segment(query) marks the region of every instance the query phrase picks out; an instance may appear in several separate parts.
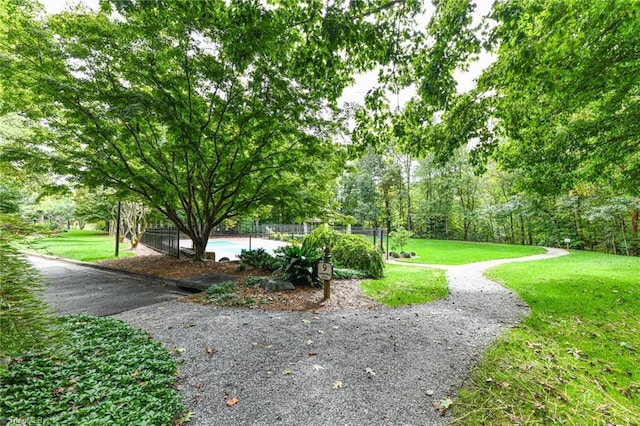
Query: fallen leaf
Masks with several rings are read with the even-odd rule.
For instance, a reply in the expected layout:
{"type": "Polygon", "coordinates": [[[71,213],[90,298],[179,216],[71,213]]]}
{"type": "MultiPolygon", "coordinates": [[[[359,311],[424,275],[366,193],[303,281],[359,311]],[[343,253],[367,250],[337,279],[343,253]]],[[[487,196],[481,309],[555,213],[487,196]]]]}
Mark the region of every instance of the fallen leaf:
{"type": "Polygon", "coordinates": [[[325,331],[321,330],[316,331],[319,333],[317,334],[324,334],[324,332],[325,331]]]}
{"type": "Polygon", "coordinates": [[[317,355],[317,352],[310,350],[308,353],[309,356],[313,356],[317,355]]]}
{"type": "Polygon", "coordinates": [[[433,405],[439,412],[440,416],[444,416],[449,408],[452,406],[453,402],[451,399],[448,398],[437,401],[433,401],[433,405]]]}
{"type": "Polygon", "coordinates": [[[313,344],[314,343],[312,339],[311,341],[310,339],[306,341],[305,344],[308,345],[308,346],[313,344]]]}
{"type": "Polygon", "coordinates": [[[376,373],[370,368],[366,368],[365,370],[367,374],[371,377],[376,375],[376,373]]]}
{"type": "Polygon", "coordinates": [[[509,413],[507,414],[510,420],[513,424],[518,425],[523,424],[524,420],[522,418],[511,413],[509,413]]]}
{"type": "Polygon", "coordinates": [[[207,346],[206,349],[206,354],[211,358],[212,358],[214,354],[218,352],[216,349],[212,348],[207,346]]]}
{"type": "Polygon", "coordinates": [[[288,369],[287,369],[283,371],[283,374],[286,375],[290,375],[292,374],[292,370],[288,369]]]}
{"type": "Polygon", "coordinates": [[[185,328],[189,328],[197,326],[197,324],[193,323],[188,323],[184,325],[185,328]]]}
{"type": "Polygon", "coordinates": [[[343,387],[343,383],[340,381],[334,381],[332,386],[334,390],[337,389],[341,388],[343,387]]]}
{"type": "Polygon", "coordinates": [[[630,350],[634,352],[636,351],[636,348],[631,345],[628,343],[623,341],[623,342],[620,343],[620,346],[630,350]]]}
{"type": "Polygon", "coordinates": [[[434,394],[434,391],[432,390],[427,390],[426,393],[426,395],[431,396],[435,395],[434,394]]]}
{"type": "Polygon", "coordinates": [[[325,368],[318,364],[313,365],[312,367],[315,371],[319,371],[324,369],[325,368]]]}
{"type": "Polygon", "coordinates": [[[305,318],[301,320],[303,321],[302,322],[305,324],[307,324],[311,321],[305,318]]]}
{"type": "Polygon", "coordinates": [[[226,405],[230,407],[235,405],[239,402],[239,398],[238,397],[234,397],[226,402],[226,405]]]}
{"type": "Polygon", "coordinates": [[[131,373],[132,378],[133,377],[135,377],[139,374],[139,370],[136,369],[135,371],[131,373]]]}

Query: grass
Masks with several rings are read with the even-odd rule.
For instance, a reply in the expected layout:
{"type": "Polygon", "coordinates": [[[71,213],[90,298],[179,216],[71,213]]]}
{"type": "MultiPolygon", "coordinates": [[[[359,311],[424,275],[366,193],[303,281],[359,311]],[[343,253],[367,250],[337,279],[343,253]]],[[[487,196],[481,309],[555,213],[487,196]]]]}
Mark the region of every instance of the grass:
{"type": "MultiPolygon", "coordinates": [[[[70,231],[46,237],[27,238],[23,244],[23,248],[48,255],[89,262],[115,258],[115,239],[100,231],[82,230],[68,230],[70,231]]],[[[133,256],[132,251],[125,251],[129,244],[120,244],[120,257],[127,257],[133,256]]]]}
{"type": "Polygon", "coordinates": [[[491,347],[469,384],[461,391],[454,410],[455,424],[595,424],[640,424],[640,259],[593,253],[577,252],[564,257],[537,262],[508,264],[491,270],[488,275],[517,292],[531,307],[532,315],[491,347]]]}
{"type": "Polygon", "coordinates": [[[435,269],[394,265],[388,264],[386,268],[386,276],[380,279],[364,281],[361,285],[364,293],[369,297],[381,303],[391,306],[398,306],[424,303],[442,298],[449,294],[444,271],[435,269]]]}
{"type": "Polygon", "coordinates": [[[26,354],[19,358],[14,358],[0,384],[0,408],[1,418],[11,424],[45,424],[66,425],[89,424],[101,425],[112,424],[137,424],[170,425],[182,423],[181,416],[187,416],[179,394],[173,387],[176,379],[177,364],[163,347],[146,333],[133,329],[123,322],[115,319],[98,318],[81,315],[61,317],[61,327],[67,336],[65,343],[38,354],[26,354]]]}
{"type": "Polygon", "coordinates": [[[418,257],[407,259],[403,258],[395,259],[401,262],[447,265],[458,265],[496,259],[513,258],[545,253],[544,249],[540,247],[504,244],[482,243],[477,243],[457,241],[433,240],[412,238],[403,249],[406,252],[415,252],[418,257]]]}

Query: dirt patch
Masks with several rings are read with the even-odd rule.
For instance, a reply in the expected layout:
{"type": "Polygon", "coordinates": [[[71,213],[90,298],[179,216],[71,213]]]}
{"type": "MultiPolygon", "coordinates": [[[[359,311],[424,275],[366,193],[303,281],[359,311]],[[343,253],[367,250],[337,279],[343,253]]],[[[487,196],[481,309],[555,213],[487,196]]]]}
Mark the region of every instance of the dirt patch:
{"type": "MultiPolygon", "coordinates": [[[[299,287],[292,291],[288,291],[269,293],[259,287],[238,286],[238,298],[243,299],[253,299],[257,303],[250,306],[260,309],[274,310],[303,311],[307,310],[314,311],[349,309],[371,309],[381,305],[365,296],[360,287],[360,280],[334,280],[331,284],[331,296],[329,300],[323,301],[323,288],[299,287]]],[[[99,264],[116,269],[143,274],[174,279],[184,279],[197,276],[217,273],[236,276],[240,279],[252,276],[269,276],[267,272],[251,267],[241,267],[240,262],[215,262],[211,261],[195,262],[188,259],[177,259],[170,256],[158,253],[144,246],[139,246],[135,251],[136,255],[132,257],[113,259],[99,262],[99,264]]],[[[192,302],[205,303],[204,295],[198,294],[185,299],[192,302]]]]}

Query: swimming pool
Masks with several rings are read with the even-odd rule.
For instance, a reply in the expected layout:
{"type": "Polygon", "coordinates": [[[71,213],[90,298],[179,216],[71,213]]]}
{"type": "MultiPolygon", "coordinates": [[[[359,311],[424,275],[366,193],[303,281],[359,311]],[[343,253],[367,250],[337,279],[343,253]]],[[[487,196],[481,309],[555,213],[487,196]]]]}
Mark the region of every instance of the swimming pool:
{"type": "Polygon", "coordinates": [[[237,260],[242,250],[256,249],[261,248],[271,254],[276,248],[287,245],[287,242],[258,238],[227,238],[223,239],[212,239],[208,241],[207,248],[207,252],[214,252],[216,261],[226,256],[229,260],[237,260]]]}

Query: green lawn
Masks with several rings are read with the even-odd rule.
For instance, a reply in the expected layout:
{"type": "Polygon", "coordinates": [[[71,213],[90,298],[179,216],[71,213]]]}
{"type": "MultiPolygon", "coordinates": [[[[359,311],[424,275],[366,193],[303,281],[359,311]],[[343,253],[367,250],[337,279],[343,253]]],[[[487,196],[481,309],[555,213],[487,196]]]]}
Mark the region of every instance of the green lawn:
{"type": "Polygon", "coordinates": [[[398,306],[412,304],[424,303],[445,297],[449,293],[444,270],[387,264],[386,269],[386,276],[381,279],[364,281],[361,285],[364,293],[376,301],[392,306],[398,306]]]}
{"type": "MultiPolygon", "coordinates": [[[[458,265],[489,260],[520,257],[545,253],[544,249],[540,247],[504,244],[482,243],[477,243],[457,241],[419,239],[413,238],[409,240],[409,243],[402,249],[407,252],[415,252],[417,257],[409,259],[395,259],[403,262],[448,265],[458,265]]],[[[393,248],[393,243],[389,245],[393,248]]]]}
{"type": "Polygon", "coordinates": [[[532,307],[532,315],[490,349],[468,385],[461,392],[454,411],[457,424],[473,425],[480,424],[640,424],[640,259],[594,253],[576,252],[568,256],[537,262],[508,264],[490,271],[488,275],[517,292],[532,307]]]}
{"type": "MultiPolygon", "coordinates": [[[[108,259],[115,257],[115,239],[100,231],[82,230],[70,230],[70,231],[45,237],[31,238],[27,238],[22,247],[26,249],[36,251],[44,254],[83,261],[91,262],[108,259]]],[[[120,244],[120,257],[126,257],[133,256],[133,252],[127,251],[129,244],[120,244]]]]}

